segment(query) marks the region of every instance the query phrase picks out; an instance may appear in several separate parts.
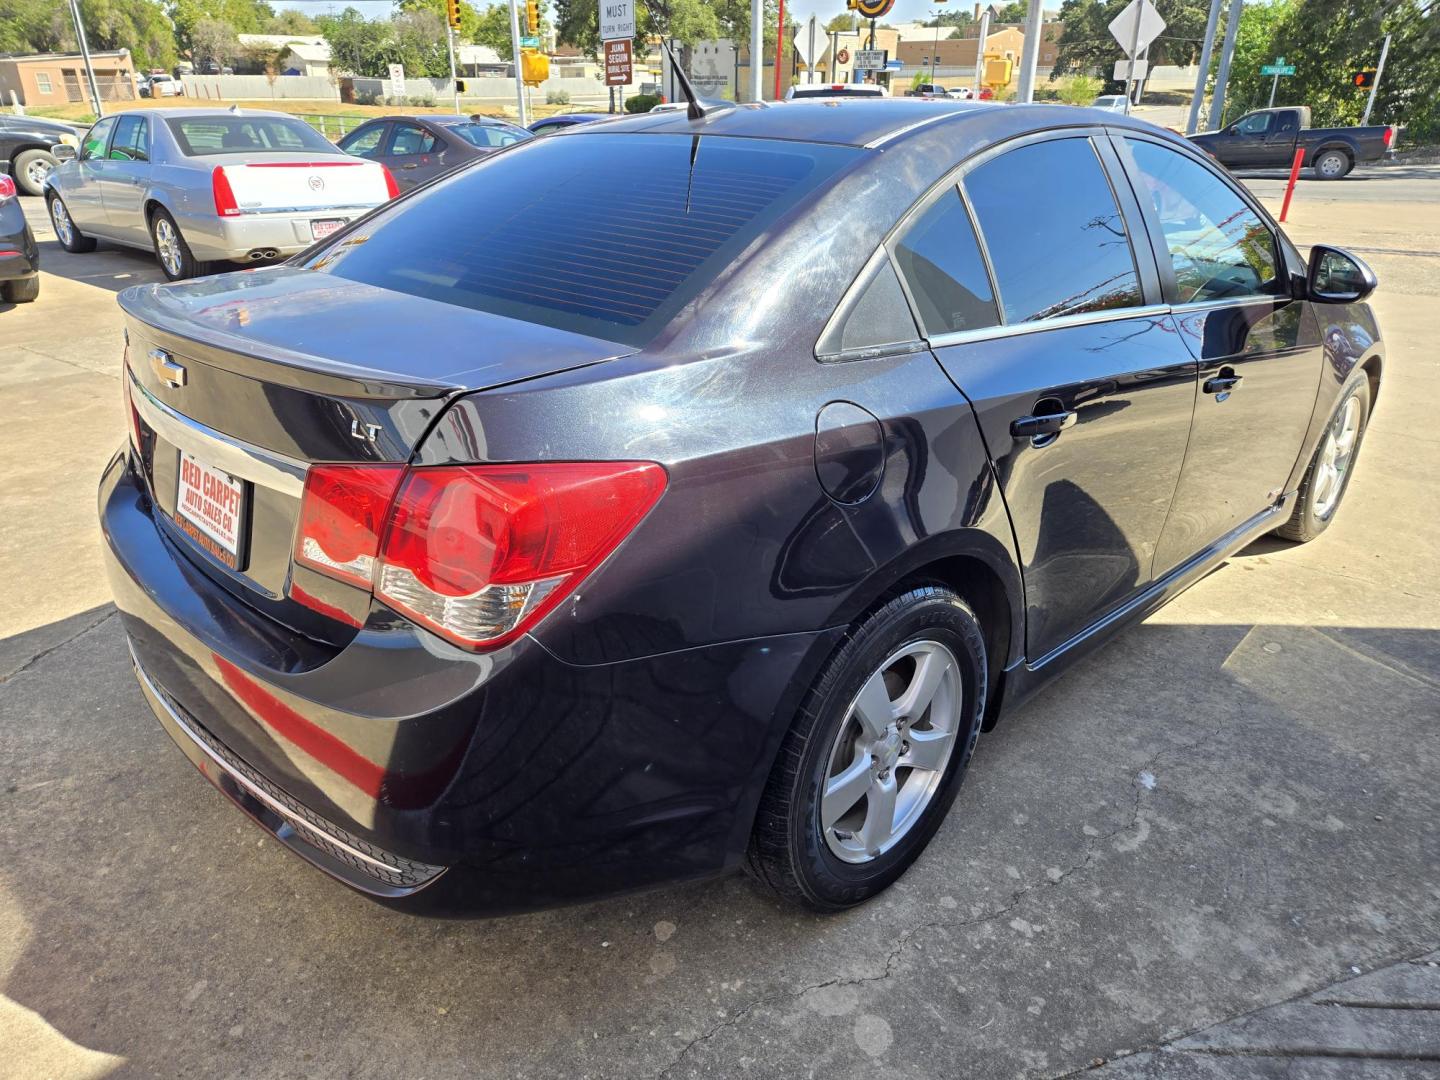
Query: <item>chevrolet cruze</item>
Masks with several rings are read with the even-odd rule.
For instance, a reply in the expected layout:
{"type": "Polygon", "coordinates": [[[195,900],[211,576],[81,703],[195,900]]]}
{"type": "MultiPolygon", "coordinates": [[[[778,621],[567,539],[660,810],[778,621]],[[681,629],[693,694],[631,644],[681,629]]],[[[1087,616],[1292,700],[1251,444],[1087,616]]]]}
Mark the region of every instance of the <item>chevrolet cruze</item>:
{"type": "Polygon", "coordinates": [[[98,496],[111,580],[145,698],[178,746],[236,805],[293,851],[349,886],[391,903],[436,910],[509,911],[745,868],[780,895],[824,911],[859,904],[893,882],[924,849],[954,800],[980,733],[1116,629],[1148,613],[1263,533],[1305,542],[1329,527],[1345,494],[1380,384],[1384,349],[1366,298],[1376,281],[1353,255],[1320,245],[1305,260],[1251,195],[1181,138],[1124,116],[1065,107],[839,99],[653,114],[580,127],[508,148],[364,216],[281,267],[125,291],[127,440],[105,471],[98,496]]]}

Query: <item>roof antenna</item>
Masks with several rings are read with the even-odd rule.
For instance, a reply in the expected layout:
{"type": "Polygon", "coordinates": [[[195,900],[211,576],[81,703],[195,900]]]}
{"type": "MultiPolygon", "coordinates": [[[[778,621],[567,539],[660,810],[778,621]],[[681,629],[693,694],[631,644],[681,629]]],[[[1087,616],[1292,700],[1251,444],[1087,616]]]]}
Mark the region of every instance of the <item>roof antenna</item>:
{"type": "Polygon", "coordinates": [[[664,40],[662,44],[670,60],[672,70],[678,78],[683,93],[687,101],[687,117],[692,120],[703,119],[708,112],[729,106],[730,102],[705,102],[697,95],[685,71],[679,62],[669,40],[664,40]]]}

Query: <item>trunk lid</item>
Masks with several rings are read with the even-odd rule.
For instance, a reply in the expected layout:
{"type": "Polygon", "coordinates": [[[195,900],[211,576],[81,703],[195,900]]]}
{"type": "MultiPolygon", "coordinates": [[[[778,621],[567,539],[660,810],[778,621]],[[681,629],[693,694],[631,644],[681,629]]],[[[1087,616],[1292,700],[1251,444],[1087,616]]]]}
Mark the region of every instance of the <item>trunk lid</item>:
{"type": "Polygon", "coordinates": [[[349,639],[369,609],[369,593],[291,564],[292,547],[307,468],[317,462],[406,462],[453,396],[597,363],[635,351],[623,345],[380,289],[285,265],[172,285],[129,288],[119,298],[127,317],[126,382],[140,432],[139,462],[160,525],[213,579],[236,595],[304,634],[337,644],[349,639]],[[223,474],[242,490],[234,533],[223,530],[225,551],[197,531],[179,510],[185,479],[196,462],[204,478],[223,474]],[[329,615],[293,600],[293,584],[319,600],[329,615]]]}
{"type": "Polygon", "coordinates": [[[253,155],[246,162],[237,162],[235,154],[210,155],[193,159],[204,166],[221,170],[230,186],[240,213],[293,210],[317,210],[335,208],[372,207],[386,202],[390,196],[384,168],[380,163],[338,154],[331,156],[309,152],[265,152],[253,155]]]}

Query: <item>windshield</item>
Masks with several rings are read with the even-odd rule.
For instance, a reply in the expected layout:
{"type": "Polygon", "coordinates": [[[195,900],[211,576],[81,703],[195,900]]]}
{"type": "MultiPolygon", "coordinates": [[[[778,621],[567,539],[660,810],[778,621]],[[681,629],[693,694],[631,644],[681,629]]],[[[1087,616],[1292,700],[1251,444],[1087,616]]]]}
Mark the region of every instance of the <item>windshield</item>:
{"type": "Polygon", "coordinates": [[[474,146],[484,148],[497,148],[507,146],[534,137],[529,130],[515,126],[498,124],[463,123],[446,125],[446,130],[455,133],[474,146]]]}
{"type": "Polygon", "coordinates": [[[213,116],[168,118],[166,122],[184,154],[191,156],[234,153],[299,152],[338,154],[342,152],[307,124],[299,120],[281,117],[252,117],[218,114],[213,116]]]}
{"type": "Polygon", "coordinates": [[[882,96],[882,91],[877,87],[855,86],[797,87],[793,88],[791,92],[793,97],[805,97],[822,96],[826,97],[847,96],[882,96]]]}
{"type": "Polygon", "coordinates": [[[537,139],[466,169],[380,213],[307,261],[309,268],[373,286],[637,346],[647,343],[732,260],[777,220],[863,152],[849,147],[725,137],[588,133],[580,137],[537,139]]]}

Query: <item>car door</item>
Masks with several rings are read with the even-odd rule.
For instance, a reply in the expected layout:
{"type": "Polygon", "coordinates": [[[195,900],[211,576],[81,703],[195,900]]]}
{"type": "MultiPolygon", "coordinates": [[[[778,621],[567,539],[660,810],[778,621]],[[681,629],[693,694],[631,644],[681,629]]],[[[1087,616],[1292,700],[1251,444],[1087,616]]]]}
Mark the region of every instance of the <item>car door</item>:
{"type": "Polygon", "coordinates": [[[1199,386],[1192,432],[1171,514],[1156,554],[1156,572],[1164,572],[1260,516],[1280,498],[1299,455],[1318,392],[1323,360],[1318,323],[1306,300],[1292,297],[1296,272],[1278,236],[1236,185],[1201,157],[1147,136],[1127,132],[1114,140],[1137,193],[1159,263],[1163,288],[1182,341],[1199,362],[1199,386]]]}
{"type": "Polygon", "coordinates": [[[338,144],[339,148],[349,154],[374,160],[381,161],[385,148],[389,127],[388,121],[376,121],[362,125],[342,138],[338,144]]]}
{"type": "Polygon", "coordinates": [[[84,233],[105,236],[110,234],[109,224],[105,216],[102,195],[102,183],[109,173],[110,163],[107,159],[108,149],[118,118],[111,115],[100,120],[84,135],[76,164],[76,176],[74,182],[66,186],[63,193],[66,209],[73,223],[84,233]]]}
{"type": "Polygon", "coordinates": [[[393,121],[383,160],[390,169],[402,191],[409,190],[443,172],[437,152],[437,136],[418,124],[407,121],[393,121]]]}
{"type": "Polygon", "coordinates": [[[151,167],[149,161],[149,128],[147,118],[133,113],[120,115],[106,155],[107,165],[99,183],[104,213],[111,233],[115,238],[143,244],[149,243],[143,207],[151,167]]]}
{"type": "Polygon", "coordinates": [[[1252,168],[1265,166],[1266,142],[1275,115],[1267,112],[1258,112],[1242,118],[1227,130],[1227,138],[1219,144],[1219,159],[1230,168],[1252,168]]]}
{"type": "Polygon", "coordinates": [[[1132,193],[1110,181],[1118,167],[1102,131],[1024,138],[984,155],[965,168],[959,186],[946,188],[896,235],[893,255],[938,360],[973,406],[1009,512],[1025,579],[1027,658],[1038,664],[1145,588],[1180,469],[1194,407],[1196,362],[1183,346],[1161,298],[1158,276],[1132,193]]]}
{"type": "Polygon", "coordinates": [[[1254,162],[1255,167],[1271,168],[1288,167],[1292,162],[1299,131],[1299,110],[1287,110],[1275,113],[1262,143],[1262,148],[1258,153],[1254,162]]]}

